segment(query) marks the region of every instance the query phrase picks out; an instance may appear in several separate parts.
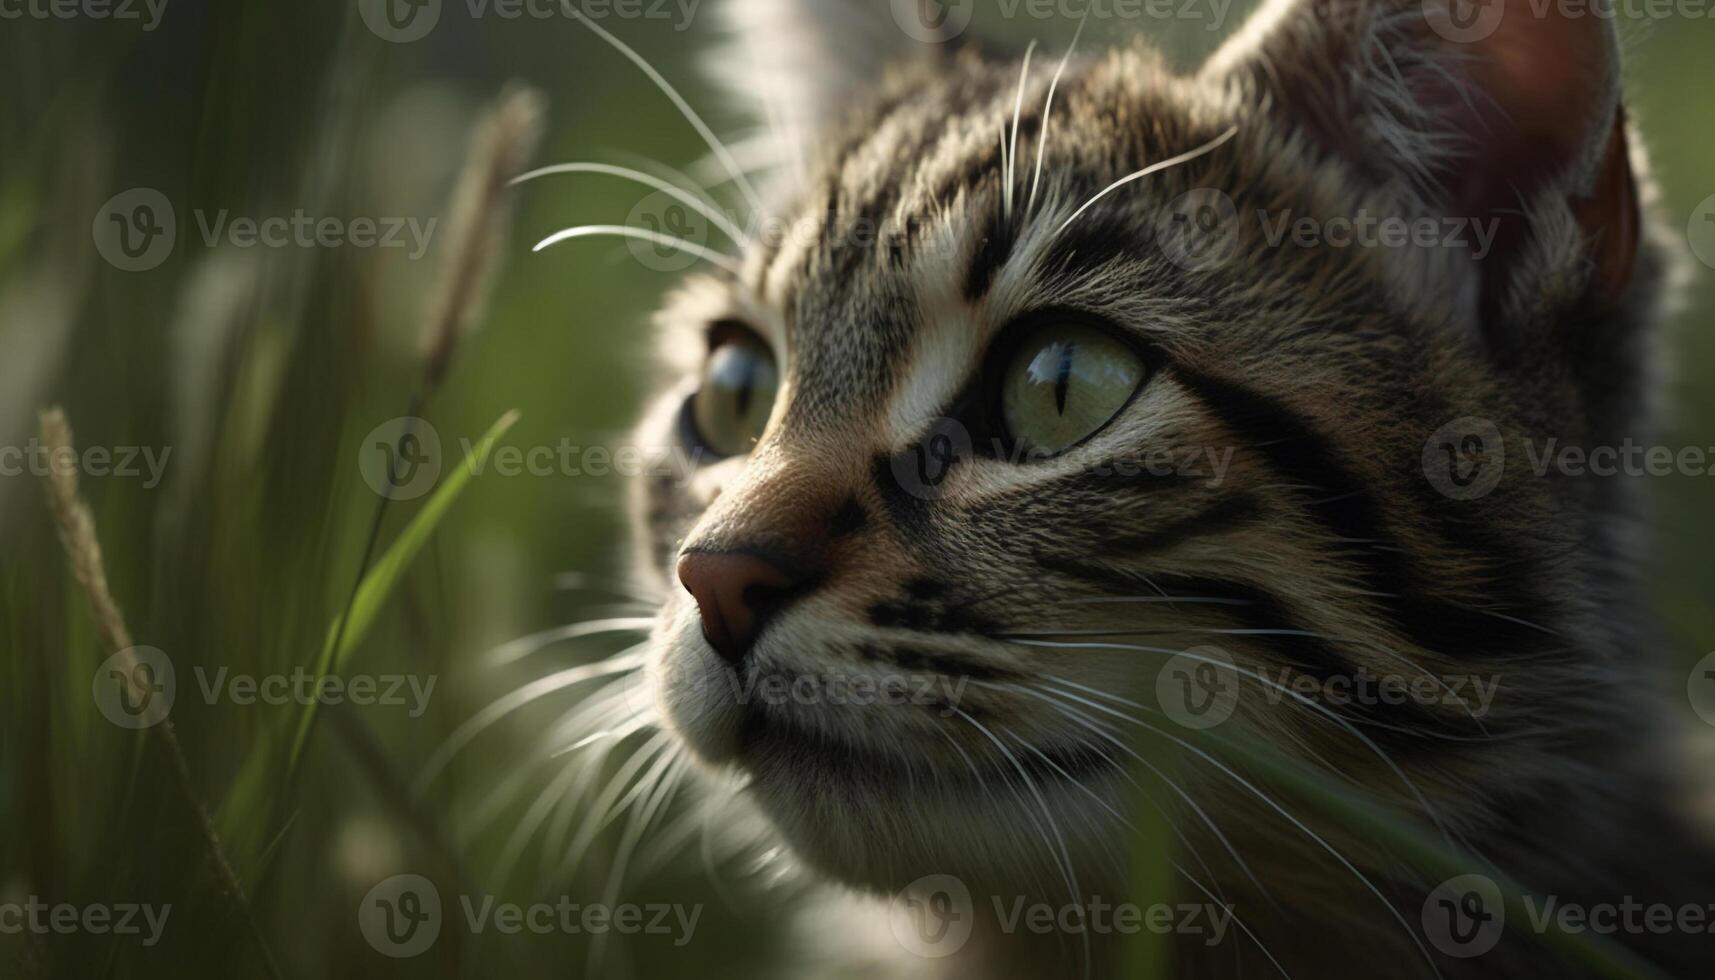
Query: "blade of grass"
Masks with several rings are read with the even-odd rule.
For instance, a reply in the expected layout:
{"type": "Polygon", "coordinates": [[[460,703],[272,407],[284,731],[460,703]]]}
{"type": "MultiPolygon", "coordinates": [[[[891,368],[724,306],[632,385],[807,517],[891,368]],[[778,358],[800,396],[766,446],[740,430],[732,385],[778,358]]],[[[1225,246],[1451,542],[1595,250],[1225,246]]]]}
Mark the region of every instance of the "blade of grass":
{"type": "MultiPolygon", "coordinates": [[[[462,463],[433,494],[400,535],[361,580],[346,613],[331,623],[316,668],[316,682],[343,667],[348,656],[364,639],[382,607],[418,553],[429,540],[474,475],[482,469],[497,440],[518,420],[518,412],[508,412],[490,427],[462,463]]],[[[296,771],[316,716],[316,699],[311,698],[303,709],[288,756],[288,773],[296,771]]]]}

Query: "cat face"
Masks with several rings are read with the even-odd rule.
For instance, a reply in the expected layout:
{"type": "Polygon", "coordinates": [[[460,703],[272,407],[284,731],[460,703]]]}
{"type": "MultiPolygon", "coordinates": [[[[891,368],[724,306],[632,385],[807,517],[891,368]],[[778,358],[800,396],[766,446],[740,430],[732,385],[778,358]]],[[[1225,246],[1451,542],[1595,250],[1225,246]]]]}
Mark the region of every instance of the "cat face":
{"type": "MultiPolygon", "coordinates": [[[[1543,724],[1555,674],[1579,663],[1563,629],[1596,629],[1565,597],[1595,586],[1580,553],[1609,502],[1575,498],[1515,467],[1490,478],[1459,420],[1477,418],[1497,432],[1540,431],[1545,419],[1577,417],[1595,433],[1630,421],[1640,376],[1636,199],[1608,78],[1592,82],[1577,138],[1498,161],[1454,138],[1493,121],[1466,119],[1438,87],[1454,59],[1433,33],[1355,4],[1281,6],[1196,76],[1176,76],[1142,48],[1073,60],[994,61],[902,49],[903,68],[813,142],[803,177],[770,188],[771,234],[742,245],[731,272],[684,283],[659,315],[673,380],[645,421],[641,442],[682,447],[703,462],[690,479],[654,478],[637,489],[644,562],[666,584],[646,668],[665,723],[703,761],[744,773],[752,795],[802,858],[843,881],[886,891],[939,871],[992,887],[1119,870],[1135,734],[1176,742],[1203,725],[1194,706],[1219,697],[1223,722],[1339,769],[1380,796],[1465,828],[1495,820],[1493,800],[1467,788],[1505,764],[1526,783],[1552,748],[1474,737],[1543,724]],[[1337,246],[1329,231],[1365,220],[1437,229],[1400,245],[1337,246]],[[1477,169],[1486,165],[1529,203],[1523,214],[1496,216],[1477,169]],[[1369,681],[1427,692],[1413,698],[1330,701],[1325,693],[1369,681]],[[1374,45],[1393,53],[1392,74],[1367,78],[1336,59],[1375,72],[1374,45]],[[1475,505],[1462,488],[1493,479],[1475,505]]],[[[1217,800],[1229,822],[1261,804],[1193,773],[1185,799],[1217,800]]],[[[1478,71],[1468,77],[1505,109],[1530,106],[1534,88],[1478,71]]]]}

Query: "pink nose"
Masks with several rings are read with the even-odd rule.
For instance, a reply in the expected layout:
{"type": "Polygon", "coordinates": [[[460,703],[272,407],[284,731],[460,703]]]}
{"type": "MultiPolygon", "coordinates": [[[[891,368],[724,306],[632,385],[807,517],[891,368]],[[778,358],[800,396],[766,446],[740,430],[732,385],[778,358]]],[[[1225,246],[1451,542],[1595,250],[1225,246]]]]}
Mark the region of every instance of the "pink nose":
{"type": "Polygon", "coordinates": [[[736,667],[750,650],[770,614],[780,608],[798,584],[788,572],[763,557],[743,552],[694,552],[682,555],[677,564],[678,577],[698,605],[704,634],[711,646],[725,659],[736,667]]]}

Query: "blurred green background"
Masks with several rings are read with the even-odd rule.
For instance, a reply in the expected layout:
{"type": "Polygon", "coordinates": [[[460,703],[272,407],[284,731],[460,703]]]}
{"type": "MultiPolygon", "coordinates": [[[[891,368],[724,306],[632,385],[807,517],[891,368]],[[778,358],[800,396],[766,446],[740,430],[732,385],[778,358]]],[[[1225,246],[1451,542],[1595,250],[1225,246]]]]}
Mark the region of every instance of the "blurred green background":
{"type": "MultiPolygon", "coordinates": [[[[537,87],[549,100],[538,164],[580,159],[690,167],[705,147],[637,70],[567,17],[509,19],[451,0],[428,37],[391,44],[366,27],[354,0],[168,2],[158,22],[24,16],[0,19],[0,447],[29,446],[41,407],[63,405],[82,446],[171,448],[163,479],[85,476],[115,591],[137,642],[165,650],[179,670],[175,719],[198,795],[206,802],[281,974],[288,976],[590,976],[589,944],[579,936],[472,937],[450,926],[429,954],[392,961],[365,944],[356,908],[374,883],[407,871],[434,878],[447,905],[466,887],[514,901],[601,895],[623,821],[564,879],[529,848],[511,875],[500,873],[512,830],[564,763],[537,759],[538,736],[576,703],[572,693],[546,698],[484,734],[420,800],[405,788],[451,731],[497,697],[551,671],[598,658],[628,642],[622,635],[563,643],[498,669],[481,660],[497,644],[624,605],[623,485],[617,477],[480,476],[471,482],[350,660],[347,671],[439,678],[422,718],[385,705],[322,718],[295,775],[284,761],[298,709],[194,698],[193,666],[261,675],[311,667],[350,591],[377,502],[357,465],[366,433],[404,412],[418,375],[423,297],[437,276],[438,238],[420,259],[401,248],[209,246],[198,225],[216,215],[442,218],[477,115],[511,79],[537,87]],[[157,189],[175,208],[178,235],[169,258],[145,272],[116,269],[93,246],[94,222],[110,197],[137,187],[157,189]],[[520,794],[484,825],[474,817],[515,772],[520,794]]],[[[163,751],[101,717],[90,693],[103,651],[54,533],[39,475],[0,477],[0,902],[172,904],[162,941],[144,949],[136,937],[0,935],[0,977],[265,976],[263,961],[212,867],[163,751]]],[[[450,448],[516,408],[522,416],[503,441],[520,446],[613,445],[635,418],[647,389],[648,313],[673,279],[609,239],[529,253],[529,245],[566,224],[625,221],[645,191],[605,177],[554,177],[523,188],[488,312],[423,413],[450,448]]],[[[750,869],[729,862],[712,882],[692,846],[629,876],[627,900],[705,905],[691,944],[612,938],[599,976],[787,977],[780,913],[795,893],[741,882],[750,869]]],[[[1686,222],[1715,189],[1714,20],[1627,24],[1632,111],[1651,145],[1674,245],[1684,252],[1686,222]]],[[[1707,476],[1649,481],[1662,560],[1653,591],[1673,654],[1691,661],[1715,646],[1715,509],[1707,476]]],[[[1672,326],[1666,444],[1715,446],[1715,288],[1705,276],[1672,326]]],[[[745,132],[700,75],[720,0],[706,0],[690,18],[604,20],[672,79],[721,133],[745,132]]],[[[1239,23],[1244,3],[1219,26],[1174,20],[1143,25],[1180,64],[1191,65],[1239,23]]],[[[1005,20],[990,9],[977,17],[996,34],[1060,49],[1073,33],[1071,21],[1005,20]]],[[[392,505],[380,538],[385,548],[425,501],[392,505]]],[[[1095,21],[1084,50],[1140,27],[1095,21]]]]}

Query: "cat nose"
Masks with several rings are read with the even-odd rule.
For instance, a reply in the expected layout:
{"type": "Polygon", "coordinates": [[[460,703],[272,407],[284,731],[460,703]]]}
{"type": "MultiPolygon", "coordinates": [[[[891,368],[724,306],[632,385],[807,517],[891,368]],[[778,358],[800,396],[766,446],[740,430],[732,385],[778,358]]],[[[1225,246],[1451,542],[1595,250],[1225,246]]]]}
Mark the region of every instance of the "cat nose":
{"type": "Polygon", "coordinates": [[[800,581],[780,565],[764,557],[749,552],[724,551],[720,552],[693,552],[682,555],[677,564],[677,572],[681,582],[697,603],[706,640],[723,658],[735,666],[742,662],[770,615],[778,610],[801,585],[800,581]]]}

